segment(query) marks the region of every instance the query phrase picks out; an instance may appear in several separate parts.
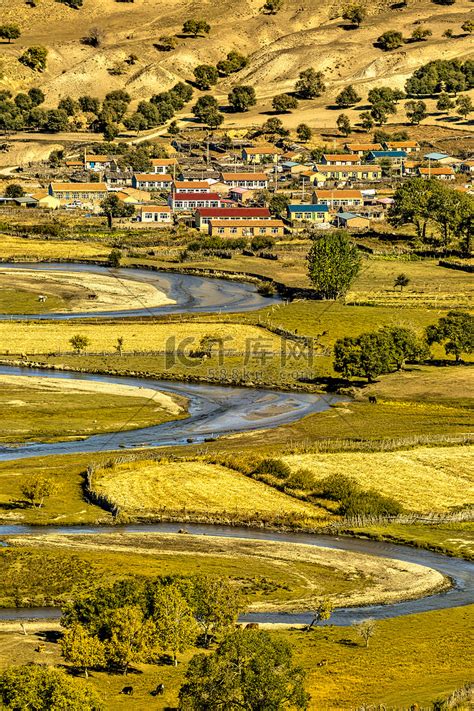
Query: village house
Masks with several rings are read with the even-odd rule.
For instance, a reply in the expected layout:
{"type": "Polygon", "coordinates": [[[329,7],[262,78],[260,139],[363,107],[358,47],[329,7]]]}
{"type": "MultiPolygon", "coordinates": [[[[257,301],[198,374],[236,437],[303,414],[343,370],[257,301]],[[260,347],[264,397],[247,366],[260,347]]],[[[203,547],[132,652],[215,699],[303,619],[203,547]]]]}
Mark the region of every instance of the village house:
{"type": "Polygon", "coordinates": [[[419,161],[409,160],[405,160],[402,165],[402,172],[403,176],[410,177],[418,175],[418,169],[420,165],[419,161]]]}
{"type": "Polygon", "coordinates": [[[119,172],[111,171],[105,173],[104,178],[105,181],[110,188],[119,188],[123,187],[132,186],[132,174],[128,172],[119,172]]]}
{"type": "Polygon", "coordinates": [[[137,189],[151,191],[167,191],[171,190],[173,180],[171,175],[167,174],[155,173],[153,174],[134,174],[132,178],[132,186],[137,189]]]}
{"type": "Polygon", "coordinates": [[[267,146],[244,147],[242,150],[242,159],[245,163],[250,164],[273,163],[277,163],[282,152],[282,151],[274,146],[270,145],[267,146]]]}
{"type": "Polygon", "coordinates": [[[348,166],[326,165],[317,165],[317,172],[323,174],[327,179],[344,182],[349,181],[368,181],[368,182],[381,180],[382,174],[382,170],[380,166],[374,164],[372,165],[354,165],[348,166]]]}
{"type": "Polygon", "coordinates": [[[411,140],[407,140],[403,141],[388,141],[384,143],[384,149],[390,151],[394,150],[396,151],[401,150],[407,153],[415,152],[419,150],[419,145],[417,141],[411,140]]]}
{"type": "Polygon", "coordinates": [[[271,219],[271,215],[269,209],[264,207],[254,208],[246,208],[236,207],[234,208],[224,207],[210,209],[208,208],[200,208],[196,210],[194,218],[196,227],[200,230],[207,229],[208,224],[213,220],[224,221],[228,220],[235,221],[243,220],[247,221],[254,220],[267,220],[271,219]]]}
{"type": "Polygon", "coordinates": [[[156,158],[151,160],[152,172],[158,174],[162,174],[167,175],[171,173],[174,177],[176,173],[176,169],[178,165],[176,158],[156,158]]]}
{"type": "Polygon", "coordinates": [[[344,146],[344,148],[353,154],[356,154],[362,157],[366,154],[372,151],[378,151],[383,150],[382,144],[378,143],[355,143],[351,144],[347,142],[344,146]]]}
{"type": "Polygon", "coordinates": [[[195,181],[184,180],[180,181],[174,181],[172,187],[172,191],[177,193],[181,192],[206,193],[211,193],[211,188],[209,182],[205,181],[195,181]]]}
{"type": "Polygon", "coordinates": [[[322,156],[321,163],[323,165],[337,165],[348,166],[356,164],[360,164],[360,156],[357,154],[325,154],[322,156]]]}
{"type": "Polygon", "coordinates": [[[136,205],[149,202],[150,198],[149,192],[127,187],[123,190],[115,191],[114,193],[120,200],[126,204],[136,205]]]}
{"type": "Polygon", "coordinates": [[[268,176],[264,173],[232,172],[223,172],[221,175],[221,181],[232,188],[237,187],[241,188],[260,189],[267,189],[268,185],[268,176]]]}
{"type": "Polygon", "coordinates": [[[349,212],[341,212],[336,215],[335,220],[337,226],[342,228],[355,229],[362,229],[366,228],[370,226],[370,220],[366,217],[353,213],[349,212]]]}
{"type": "Polygon", "coordinates": [[[188,193],[172,193],[168,200],[169,204],[173,211],[190,210],[194,210],[198,208],[217,208],[221,207],[221,197],[216,193],[202,193],[190,192],[188,193]]]}
{"type": "Polygon", "coordinates": [[[172,223],[172,212],[170,207],[165,205],[141,205],[139,215],[141,223],[155,223],[168,224],[172,223]]]}
{"type": "Polygon", "coordinates": [[[297,162],[291,161],[285,161],[279,164],[282,170],[283,174],[291,176],[297,176],[302,173],[308,171],[308,166],[297,162]]]}
{"type": "Polygon", "coordinates": [[[292,227],[296,223],[309,222],[314,223],[321,223],[328,222],[330,218],[329,213],[329,208],[327,204],[299,204],[295,205],[287,205],[287,217],[292,223],[292,227]]]}
{"type": "Polygon", "coordinates": [[[385,151],[371,151],[367,156],[368,162],[374,162],[382,160],[388,160],[392,165],[396,165],[400,166],[407,157],[407,152],[400,150],[387,150],[385,151]]]}
{"type": "Polygon", "coordinates": [[[106,197],[108,192],[106,184],[101,182],[95,183],[50,183],[48,190],[48,194],[58,198],[62,204],[73,202],[82,203],[97,203],[101,201],[106,197]]]}
{"type": "Polygon", "coordinates": [[[36,201],[36,206],[40,208],[49,209],[57,209],[60,207],[61,203],[59,198],[49,194],[47,191],[41,190],[32,194],[32,198],[36,201]]]}
{"type": "Polygon", "coordinates": [[[266,236],[279,237],[284,235],[284,225],[282,221],[277,219],[259,220],[260,219],[250,220],[243,219],[239,220],[221,220],[211,220],[208,225],[208,232],[210,236],[229,237],[233,238],[244,237],[266,236]]]}
{"type": "Polygon", "coordinates": [[[461,162],[459,165],[459,171],[462,173],[469,175],[474,175],[474,159],[469,159],[471,160],[466,160],[461,162]]]}
{"type": "Polygon", "coordinates": [[[235,188],[230,188],[229,194],[229,198],[239,204],[245,204],[253,200],[255,196],[255,190],[244,188],[237,187],[235,188]]]}
{"type": "Polygon", "coordinates": [[[313,202],[316,204],[329,206],[330,210],[348,207],[356,207],[363,206],[364,202],[363,196],[361,190],[341,190],[337,189],[331,190],[323,190],[314,190],[313,197],[313,202]]]}
{"type": "Polygon", "coordinates": [[[444,166],[440,167],[419,167],[419,176],[426,178],[434,178],[442,180],[455,180],[455,173],[452,167],[448,166],[444,166]]]}
{"type": "Polygon", "coordinates": [[[69,160],[65,162],[65,167],[69,170],[74,170],[76,171],[81,170],[81,172],[84,168],[84,164],[82,161],[78,160],[69,160]]]}
{"type": "Polygon", "coordinates": [[[112,169],[112,168],[116,169],[117,167],[115,160],[107,156],[103,155],[89,155],[91,156],[84,155],[84,167],[86,170],[97,171],[99,172],[112,169]]]}
{"type": "Polygon", "coordinates": [[[323,187],[327,179],[327,176],[319,171],[305,170],[298,175],[299,179],[304,188],[307,181],[311,186],[323,187]]]}

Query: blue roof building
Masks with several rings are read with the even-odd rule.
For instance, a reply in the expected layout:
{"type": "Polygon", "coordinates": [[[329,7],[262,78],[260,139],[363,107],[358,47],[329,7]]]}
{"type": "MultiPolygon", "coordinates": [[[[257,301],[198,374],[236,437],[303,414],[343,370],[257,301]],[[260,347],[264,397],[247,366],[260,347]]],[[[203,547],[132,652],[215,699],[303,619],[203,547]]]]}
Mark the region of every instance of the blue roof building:
{"type": "Polygon", "coordinates": [[[296,204],[296,205],[287,205],[287,215],[290,220],[308,221],[315,222],[325,222],[329,220],[329,206],[322,204],[296,204]]]}
{"type": "Polygon", "coordinates": [[[368,160],[369,162],[378,160],[383,159],[387,159],[399,162],[407,158],[407,154],[405,151],[397,150],[388,150],[386,151],[372,151],[368,153],[368,160]]]}
{"type": "Polygon", "coordinates": [[[439,161],[448,158],[449,156],[450,155],[438,152],[433,152],[425,155],[424,157],[426,160],[439,161]]]}

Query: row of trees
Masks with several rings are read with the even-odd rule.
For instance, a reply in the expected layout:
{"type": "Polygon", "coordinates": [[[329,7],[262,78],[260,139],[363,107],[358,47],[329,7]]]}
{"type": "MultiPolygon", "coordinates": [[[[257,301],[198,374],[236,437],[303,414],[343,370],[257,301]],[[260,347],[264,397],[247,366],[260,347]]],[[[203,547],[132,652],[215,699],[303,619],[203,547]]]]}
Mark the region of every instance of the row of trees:
{"type": "Polygon", "coordinates": [[[453,60],[435,60],[430,62],[416,70],[408,80],[405,85],[406,93],[410,95],[435,95],[443,92],[456,93],[468,90],[474,87],[474,60],[467,60],[463,62],[454,58],[453,60]]]}

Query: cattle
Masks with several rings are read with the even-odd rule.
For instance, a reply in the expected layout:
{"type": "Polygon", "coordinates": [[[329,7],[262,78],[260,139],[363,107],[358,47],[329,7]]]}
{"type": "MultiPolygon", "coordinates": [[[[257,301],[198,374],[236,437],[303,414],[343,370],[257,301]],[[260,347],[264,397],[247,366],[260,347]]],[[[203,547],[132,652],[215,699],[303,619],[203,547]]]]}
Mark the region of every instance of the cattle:
{"type": "Polygon", "coordinates": [[[328,664],[328,660],[326,659],[324,659],[322,660],[315,665],[318,667],[323,667],[327,665],[328,664]]]}
{"type": "Polygon", "coordinates": [[[160,696],[164,694],[165,688],[164,684],[162,683],[161,683],[156,686],[156,689],[151,692],[151,695],[156,696],[160,696]]]}
{"type": "Polygon", "coordinates": [[[126,686],[121,690],[120,694],[128,695],[129,696],[133,695],[134,691],[132,686],[126,686]]]}
{"type": "Polygon", "coordinates": [[[374,395],[369,395],[368,399],[369,403],[373,404],[377,404],[377,397],[374,395]]]}
{"type": "Polygon", "coordinates": [[[90,300],[97,300],[98,296],[96,293],[89,293],[87,297],[90,300]]]}
{"type": "Polygon", "coordinates": [[[38,298],[38,302],[43,303],[45,303],[47,299],[47,296],[45,295],[39,295],[38,298]]]}
{"type": "Polygon", "coordinates": [[[245,629],[258,629],[259,627],[259,623],[254,622],[250,622],[245,625],[245,629]]]}

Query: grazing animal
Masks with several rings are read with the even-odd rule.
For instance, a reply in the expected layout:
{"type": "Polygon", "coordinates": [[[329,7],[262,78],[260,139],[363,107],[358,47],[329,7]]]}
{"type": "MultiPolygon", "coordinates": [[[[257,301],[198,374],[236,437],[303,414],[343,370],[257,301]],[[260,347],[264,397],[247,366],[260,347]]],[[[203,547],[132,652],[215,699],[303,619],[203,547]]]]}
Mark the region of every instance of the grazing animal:
{"type": "Polygon", "coordinates": [[[35,652],[42,652],[46,649],[46,645],[43,643],[39,643],[35,649],[35,652]]]}
{"type": "Polygon", "coordinates": [[[322,660],[315,665],[318,667],[323,667],[327,665],[328,664],[328,660],[326,659],[324,659],[322,660]]]}
{"type": "Polygon", "coordinates": [[[126,686],[121,690],[120,694],[129,695],[129,696],[133,695],[133,693],[134,691],[132,686],[126,686]]]}
{"type": "Polygon", "coordinates": [[[40,295],[38,296],[38,300],[41,304],[42,303],[46,302],[47,298],[47,296],[45,295],[40,295]]]}
{"type": "Polygon", "coordinates": [[[378,403],[377,402],[377,397],[374,395],[369,395],[368,399],[369,403],[374,404],[378,403]]]}
{"type": "Polygon", "coordinates": [[[252,622],[245,624],[245,629],[258,629],[259,627],[259,623],[252,622]]]}
{"type": "Polygon", "coordinates": [[[162,683],[161,683],[157,685],[155,690],[152,692],[150,693],[155,696],[160,695],[160,696],[164,694],[165,688],[164,684],[162,683]]]}

